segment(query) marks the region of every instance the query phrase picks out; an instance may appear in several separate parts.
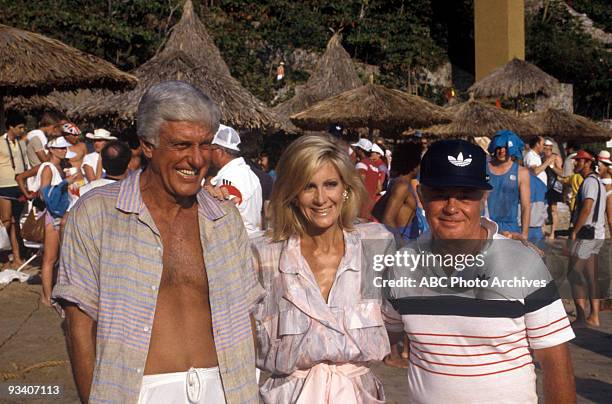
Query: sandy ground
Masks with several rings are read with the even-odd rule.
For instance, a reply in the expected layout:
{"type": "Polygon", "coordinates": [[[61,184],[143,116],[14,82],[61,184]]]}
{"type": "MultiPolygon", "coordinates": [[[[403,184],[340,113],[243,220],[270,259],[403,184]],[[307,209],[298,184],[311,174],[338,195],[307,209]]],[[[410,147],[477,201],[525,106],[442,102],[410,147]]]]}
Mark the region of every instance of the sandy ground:
{"type": "MultiPolygon", "coordinates": [[[[26,398],[9,398],[6,394],[0,393],[0,403],[37,403],[50,402],[77,403],[78,399],[68,361],[61,320],[55,311],[39,304],[41,285],[13,283],[5,286],[0,286],[0,386],[6,391],[7,384],[23,383],[36,384],[61,385],[64,397],[57,399],[48,398],[37,400],[26,398]]],[[[570,347],[576,378],[578,402],[585,403],[598,403],[611,402],[612,394],[612,312],[604,312],[602,316],[602,326],[597,329],[588,329],[576,330],[577,338],[570,343],[570,347]]],[[[407,386],[405,370],[393,368],[380,364],[374,364],[373,369],[383,382],[389,403],[406,402],[407,386]]],[[[572,304],[566,304],[566,309],[572,312],[572,304]]],[[[31,268],[30,273],[37,273],[36,268],[31,268]]],[[[609,279],[602,279],[605,283],[610,286],[609,279]]],[[[541,397],[541,387],[537,388],[541,397]]]]}

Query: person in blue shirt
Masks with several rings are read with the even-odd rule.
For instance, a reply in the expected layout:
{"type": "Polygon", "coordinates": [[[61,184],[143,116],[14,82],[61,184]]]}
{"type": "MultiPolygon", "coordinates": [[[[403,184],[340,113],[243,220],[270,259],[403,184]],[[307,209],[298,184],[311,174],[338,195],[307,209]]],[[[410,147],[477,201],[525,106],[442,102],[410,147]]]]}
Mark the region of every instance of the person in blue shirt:
{"type": "Polygon", "coordinates": [[[490,219],[497,223],[501,233],[514,238],[518,237],[526,240],[529,235],[530,211],[530,185],[529,172],[526,168],[519,165],[516,160],[520,159],[524,144],[517,135],[510,131],[504,130],[496,133],[488,148],[491,158],[487,165],[487,172],[490,184],[493,188],[489,193],[487,200],[487,206],[490,219]],[[518,220],[519,204],[521,215],[521,226],[519,227],[518,220]]]}

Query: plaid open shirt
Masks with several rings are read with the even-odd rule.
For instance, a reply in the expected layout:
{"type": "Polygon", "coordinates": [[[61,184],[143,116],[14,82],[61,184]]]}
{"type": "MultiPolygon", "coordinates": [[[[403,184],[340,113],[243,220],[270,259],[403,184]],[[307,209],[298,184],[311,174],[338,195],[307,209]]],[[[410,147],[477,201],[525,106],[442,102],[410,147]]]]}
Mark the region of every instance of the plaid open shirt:
{"type": "MultiPolygon", "coordinates": [[[[70,212],[64,235],[58,279],[52,296],[55,303],[59,298],[75,303],[97,323],[96,355],[90,402],[97,403],[137,403],[149,346],[162,270],[163,245],[155,224],[141,197],[139,171],[122,181],[93,190],[82,197],[70,212]]],[[[252,265],[249,241],[239,214],[232,204],[218,202],[203,190],[197,195],[200,236],[208,279],[213,331],[221,377],[227,404],[258,402],[258,391],[255,376],[255,356],[249,314],[264,293],[258,282],[252,265]]]]}

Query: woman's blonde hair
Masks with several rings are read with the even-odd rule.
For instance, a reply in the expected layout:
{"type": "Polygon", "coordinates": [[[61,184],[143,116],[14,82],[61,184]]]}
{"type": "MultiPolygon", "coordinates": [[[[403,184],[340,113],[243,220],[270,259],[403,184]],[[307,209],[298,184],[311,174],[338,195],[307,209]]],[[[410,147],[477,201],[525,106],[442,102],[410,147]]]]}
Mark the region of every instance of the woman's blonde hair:
{"type": "Polygon", "coordinates": [[[347,197],[342,206],[339,221],[340,228],[351,230],[366,194],[363,183],[349,157],[348,152],[329,136],[307,135],[299,138],[290,144],[281,156],[276,169],[277,175],[270,201],[271,221],[271,238],[275,241],[285,240],[294,235],[304,235],[306,230],[306,222],[300,210],[294,203],[299,194],[309,182],[316,172],[326,163],[330,163],[336,168],[347,191],[347,197]]]}

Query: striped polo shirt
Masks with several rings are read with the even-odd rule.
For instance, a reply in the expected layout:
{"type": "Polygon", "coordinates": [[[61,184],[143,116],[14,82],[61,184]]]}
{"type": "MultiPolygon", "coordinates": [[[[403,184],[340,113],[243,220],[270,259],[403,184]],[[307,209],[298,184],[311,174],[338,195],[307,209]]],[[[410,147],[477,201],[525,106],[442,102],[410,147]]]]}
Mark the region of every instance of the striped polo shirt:
{"type": "MultiPolygon", "coordinates": [[[[405,331],[409,338],[408,403],[437,403],[442,402],[465,403],[537,403],[534,363],[530,351],[552,347],[572,339],[574,335],[555,285],[543,261],[536,252],[519,241],[507,239],[497,233],[497,224],[483,218],[481,224],[489,230],[490,240],[482,251],[484,266],[474,266],[452,273],[447,282],[454,277],[465,282],[485,279],[490,286],[471,287],[457,283],[455,287],[435,287],[430,280],[447,277],[441,268],[419,267],[412,272],[396,266],[388,276],[396,281],[404,276],[414,279],[413,287],[402,285],[388,289],[394,311],[386,307],[385,320],[390,331],[405,331]],[[494,278],[499,282],[506,282],[504,286],[494,286],[494,278]]],[[[402,250],[414,254],[427,252],[430,238],[426,234],[402,250]]]]}
{"type": "MultiPolygon", "coordinates": [[[[76,303],[82,310],[97,322],[96,355],[90,402],[97,403],[137,403],[149,346],[162,270],[163,245],[157,228],[141,197],[140,188],[140,170],[123,180],[91,191],[81,198],[69,214],[64,234],[58,278],[52,297],[55,303],[60,299],[76,303]]],[[[253,267],[249,241],[240,216],[233,204],[217,202],[204,190],[197,195],[200,236],[208,280],[213,332],[221,377],[227,403],[249,403],[258,401],[258,389],[255,377],[255,354],[249,315],[264,293],[257,280],[253,267]]]]}

